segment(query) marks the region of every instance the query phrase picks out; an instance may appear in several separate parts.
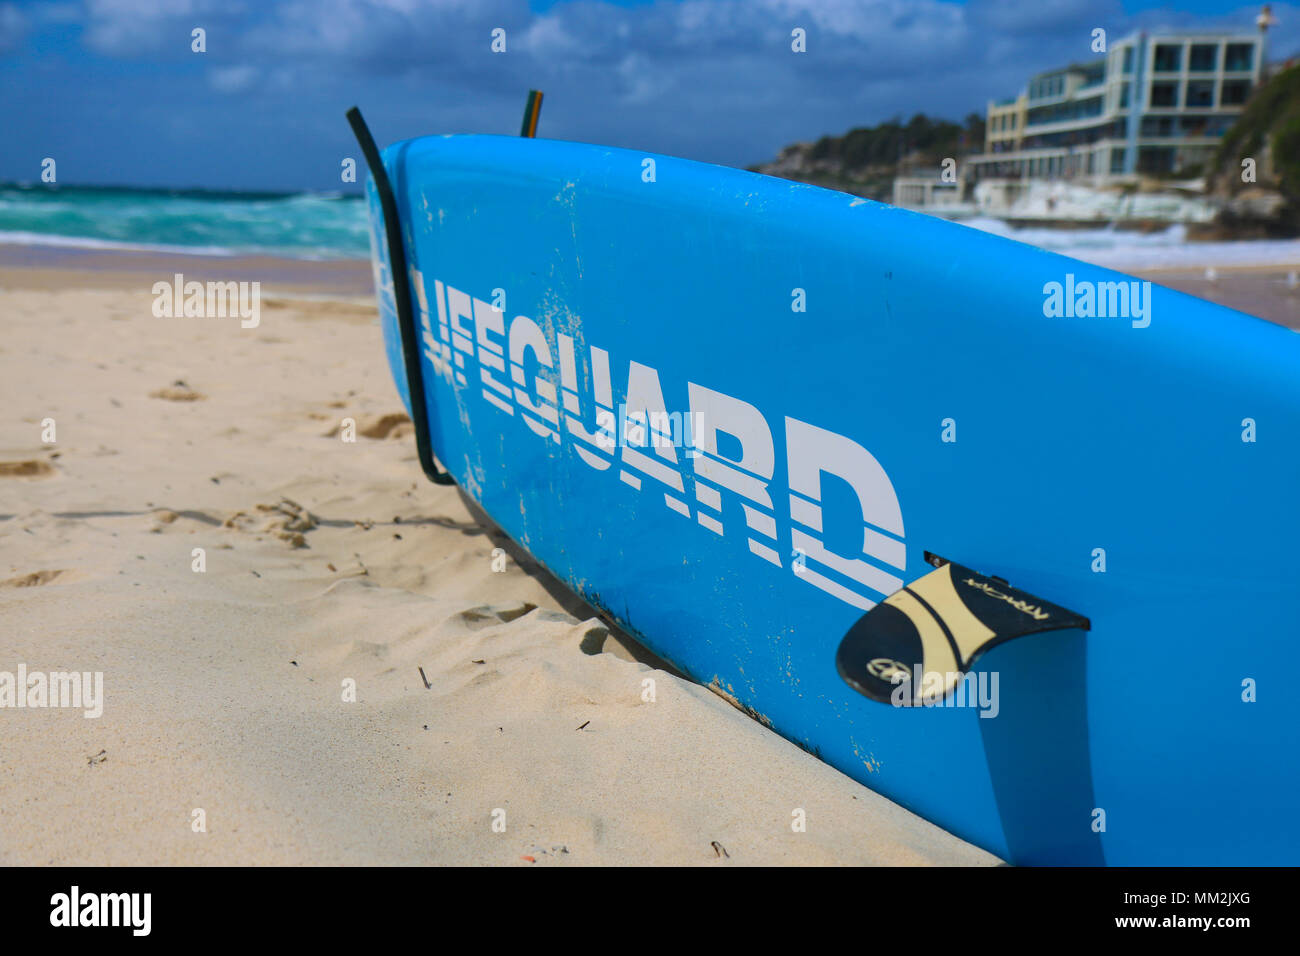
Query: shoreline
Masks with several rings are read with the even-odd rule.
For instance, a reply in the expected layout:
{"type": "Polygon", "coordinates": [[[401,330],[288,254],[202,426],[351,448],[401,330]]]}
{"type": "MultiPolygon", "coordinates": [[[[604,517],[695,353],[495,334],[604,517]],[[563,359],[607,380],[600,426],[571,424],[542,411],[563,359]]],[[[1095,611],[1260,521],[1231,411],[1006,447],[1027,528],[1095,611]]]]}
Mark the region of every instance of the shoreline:
{"type": "Polygon", "coordinates": [[[170,281],[176,272],[198,281],[260,281],[270,294],[294,293],[347,298],[374,297],[371,262],[358,259],[310,260],[260,255],[216,256],[212,255],[126,250],[111,250],[64,246],[24,246],[0,244],[0,288],[34,290],[93,289],[147,292],[155,281],[170,281]]]}
{"type": "MultiPolygon", "coordinates": [[[[45,290],[113,290],[147,292],[155,281],[170,281],[176,272],[198,281],[260,281],[267,296],[274,299],[342,299],[359,306],[374,302],[372,263],[365,259],[305,260],[270,256],[227,256],[42,246],[28,247],[0,244],[0,289],[45,290]]],[[[1118,265],[1103,266],[1300,331],[1300,287],[1290,287],[1289,275],[1300,272],[1300,262],[1290,265],[1245,262],[1213,266],[1214,278],[1208,278],[1207,266],[1176,265],[1128,268],[1118,265]]]]}

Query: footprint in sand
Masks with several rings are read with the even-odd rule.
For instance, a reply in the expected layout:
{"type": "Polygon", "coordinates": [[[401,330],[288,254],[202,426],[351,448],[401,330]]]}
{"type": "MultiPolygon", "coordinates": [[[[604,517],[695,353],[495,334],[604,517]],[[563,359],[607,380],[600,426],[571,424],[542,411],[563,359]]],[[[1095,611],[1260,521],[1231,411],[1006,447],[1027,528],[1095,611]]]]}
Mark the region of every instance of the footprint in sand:
{"type": "Polygon", "coordinates": [[[255,534],[267,534],[287,543],[293,548],[306,548],[307,544],[304,534],[317,526],[317,519],[309,511],[288,498],[283,498],[275,505],[257,504],[253,512],[238,511],[223,522],[224,527],[255,534]]]}
{"type": "Polygon", "coordinates": [[[459,615],[463,623],[471,630],[477,630],[497,624],[511,622],[537,609],[537,605],[528,602],[521,601],[506,605],[482,605],[462,610],[459,615]]]}
{"type": "Polygon", "coordinates": [[[0,581],[0,588],[20,588],[40,586],[48,584],[63,575],[69,572],[65,569],[54,569],[38,571],[0,581]]]}
{"type": "Polygon", "coordinates": [[[55,474],[55,469],[47,462],[35,459],[15,462],[0,462],[0,477],[47,477],[55,474]]]}
{"type": "MultiPolygon", "coordinates": [[[[413,427],[409,418],[405,413],[386,413],[388,414],[357,417],[356,422],[356,434],[373,439],[392,439],[403,438],[413,434],[413,427]]],[[[323,437],[337,437],[341,429],[341,425],[336,425],[323,437]]]]}
{"type": "Polygon", "coordinates": [[[149,397],[178,402],[187,402],[203,400],[206,396],[190,387],[184,380],[176,380],[171,386],[151,392],[149,397]]]}

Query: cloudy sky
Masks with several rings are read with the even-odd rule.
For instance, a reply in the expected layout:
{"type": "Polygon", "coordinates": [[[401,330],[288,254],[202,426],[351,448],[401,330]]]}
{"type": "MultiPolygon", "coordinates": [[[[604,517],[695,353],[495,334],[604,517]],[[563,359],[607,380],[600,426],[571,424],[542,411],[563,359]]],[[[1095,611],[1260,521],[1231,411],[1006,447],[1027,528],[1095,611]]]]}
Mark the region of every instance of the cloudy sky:
{"type": "MultiPolygon", "coordinates": [[[[1030,73],[1089,58],[1091,30],[1102,26],[1111,38],[1161,26],[1252,29],[1259,5],[1210,0],[627,0],[109,0],[0,2],[0,181],[35,181],[43,157],[56,158],[60,183],[153,185],[290,190],[339,188],[339,159],[357,152],[342,113],[358,103],[381,144],[431,132],[516,132],[528,88],[546,92],[540,135],[636,148],[736,166],[767,160],[786,144],[918,112],[955,119],[984,108],[987,98],[1015,94],[1030,73]],[[791,30],[806,29],[807,53],[791,52],[791,30]],[[191,51],[191,30],[206,30],[206,53],[191,51]],[[492,52],[492,32],[505,30],[505,53],[492,52]]],[[[1300,53],[1300,5],[1273,4],[1279,24],[1270,37],[1273,58],[1300,53]]]]}

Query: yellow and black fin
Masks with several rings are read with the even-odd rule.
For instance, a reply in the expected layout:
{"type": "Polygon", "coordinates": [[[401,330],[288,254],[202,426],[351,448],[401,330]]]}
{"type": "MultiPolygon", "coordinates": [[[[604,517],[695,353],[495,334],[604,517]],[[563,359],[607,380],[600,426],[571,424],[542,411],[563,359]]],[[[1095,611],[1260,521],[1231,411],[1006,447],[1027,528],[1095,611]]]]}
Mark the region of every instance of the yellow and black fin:
{"type": "Polygon", "coordinates": [[[890,596],[857,621],[842,640],[836,656],[837,671],[848,684],[871,700],[905,706],[937,703],[948,696],[980,655],[1002,642],[1033,633],[1071,628],[1090,630],[1089,619],[1013,587],[1001,578],[984,575],[926,552],[925,559],[936,568],[890,596]]]}

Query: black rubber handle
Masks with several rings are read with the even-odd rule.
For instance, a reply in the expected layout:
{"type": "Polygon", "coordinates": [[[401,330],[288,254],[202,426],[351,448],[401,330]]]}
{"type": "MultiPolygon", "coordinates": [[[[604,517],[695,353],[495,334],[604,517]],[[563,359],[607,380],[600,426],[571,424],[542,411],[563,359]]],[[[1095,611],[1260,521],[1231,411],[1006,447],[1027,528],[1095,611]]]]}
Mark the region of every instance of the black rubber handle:
{"type": "Polygon", "coordinates": [[[358,108],[354,106],[346,114],[375,184],[384,216],[390,268],[394,289],[394,296],[418,455],[422,469],[431,482],[441,485],[454,484],[454,478],[448,473],[439,470],[434,458],[430,441],[426,397],[420,355],[419,339],[412,307],[408,272],[397,203],[375,142],[358,108]]]}

